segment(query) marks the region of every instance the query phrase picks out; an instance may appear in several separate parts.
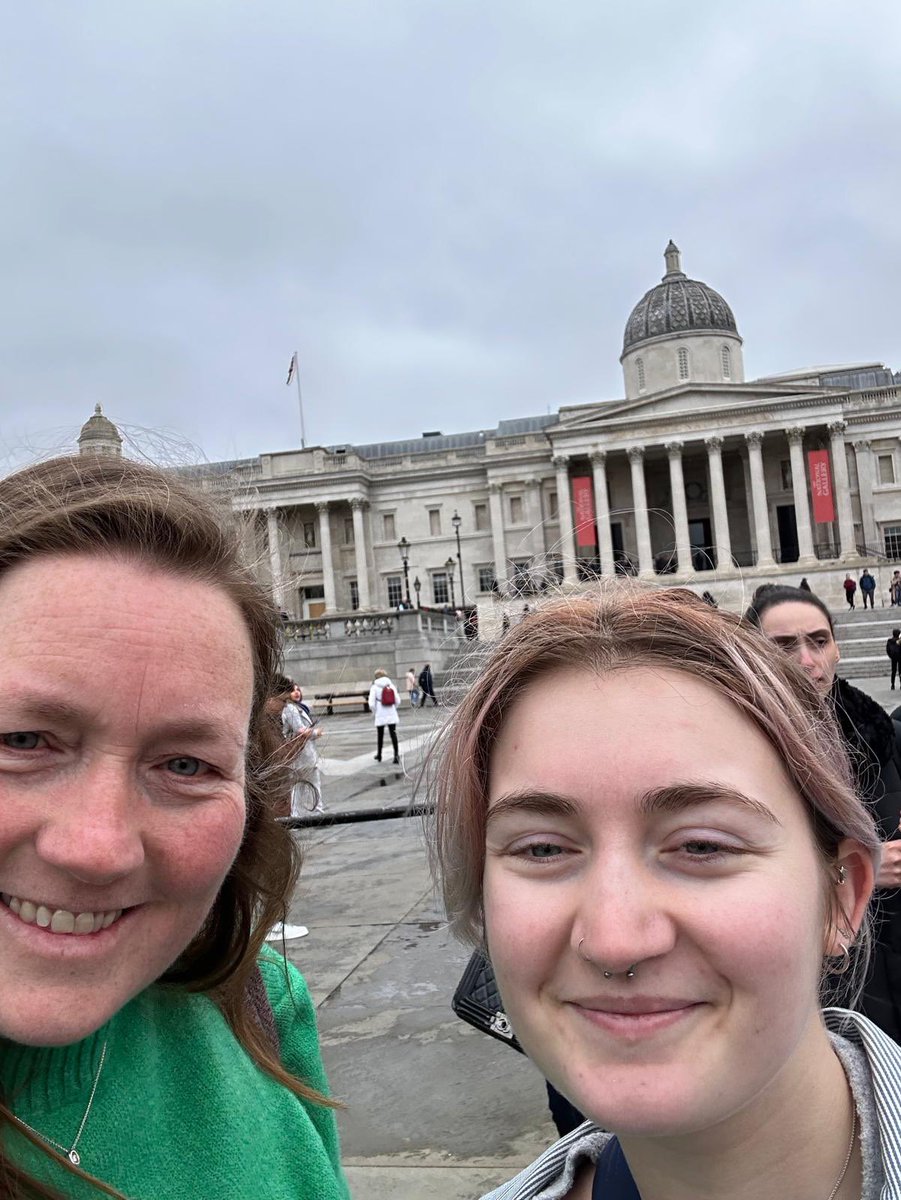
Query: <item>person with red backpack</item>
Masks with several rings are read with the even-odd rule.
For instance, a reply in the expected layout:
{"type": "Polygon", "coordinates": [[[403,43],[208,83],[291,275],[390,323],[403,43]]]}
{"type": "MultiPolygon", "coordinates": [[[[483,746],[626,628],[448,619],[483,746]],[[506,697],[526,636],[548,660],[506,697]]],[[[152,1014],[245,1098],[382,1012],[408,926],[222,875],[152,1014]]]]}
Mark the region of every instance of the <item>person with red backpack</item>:
{"type": "Polygon", "coordinates": [[[393,764],[399,764],[399,747],[396,729],[398,721],[398,695],[395,686],[384,670],[376,670],[367,703],[374,715],[377,738],[377,750],[375,761],[381,762],[385,728],[388,728],[394,752],[393,764]]]}

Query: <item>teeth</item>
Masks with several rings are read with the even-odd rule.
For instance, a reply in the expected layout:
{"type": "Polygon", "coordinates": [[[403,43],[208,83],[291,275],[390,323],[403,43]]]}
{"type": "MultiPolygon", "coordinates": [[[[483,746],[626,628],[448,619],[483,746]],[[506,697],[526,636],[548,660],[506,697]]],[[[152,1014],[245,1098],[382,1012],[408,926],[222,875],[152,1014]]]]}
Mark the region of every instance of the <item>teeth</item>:
{"type": "Polygon", "coordinates": [[[53,911],[44,905],[36,905],[30,901],[21,899],[6,893],[0,893],[0,900],[26,924],[34,924],[58,934],[73,935],[81,935],[98,932],[111,926],[122,914],[124,910],[120,909],[107,911],[74,913],[68,910],[60,909],[53,911]]]}
{"type": "Polygon", "coordinates": [[[55,933],[65,933],[70,934],[74,932],[75,926],[75,917],[72,912],[65,910],[58,910],[53,913],[50,924],[51,930],[55,933]]]}

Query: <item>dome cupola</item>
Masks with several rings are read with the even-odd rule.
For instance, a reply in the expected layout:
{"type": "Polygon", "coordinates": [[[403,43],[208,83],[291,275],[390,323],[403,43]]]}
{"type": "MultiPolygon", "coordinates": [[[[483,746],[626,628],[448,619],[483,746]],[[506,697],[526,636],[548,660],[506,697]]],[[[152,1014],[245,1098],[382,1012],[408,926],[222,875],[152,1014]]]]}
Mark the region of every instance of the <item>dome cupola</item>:
{"type": "Polygon", "coordinates": [[[79,455],[104,454],[122,456],[122,439],[115,424],[103,415],[101,405],[96,403],[94,413],[83,425],[78,439],[79,455]]]}
{"type": "Polygon", "coordinates": [[[743,382],[742,343],[732,310],[720,294],[704,282],[688,278],[682,269],[680,251],[671,239],[664,253],[666,270],[661,282],[647,292],[632,310],[625,327],[621,359],[625,377],[627,398],[692,382],[743,382]]]}

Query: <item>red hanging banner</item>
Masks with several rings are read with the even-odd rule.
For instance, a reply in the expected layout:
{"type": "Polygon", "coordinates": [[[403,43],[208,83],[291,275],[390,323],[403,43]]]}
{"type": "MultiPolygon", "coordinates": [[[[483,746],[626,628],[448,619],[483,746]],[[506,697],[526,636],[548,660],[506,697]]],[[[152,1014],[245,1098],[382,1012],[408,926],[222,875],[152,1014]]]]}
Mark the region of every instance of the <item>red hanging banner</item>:
{"type": "Polygon", "coordinates": [[[597,547],[597,534],[595,522],[595,511],[593,489],[593,481],[591,476],[574,476],[571,481],[576,541],[577,547],[597,547]]]}
{"type": "Polygon", "coordinates": [[[829,453],[826,449],[808,451],[808,466],[813,506],[813,518],[816,523],[827,523],[835,520],[834,493],[829,453]]]}

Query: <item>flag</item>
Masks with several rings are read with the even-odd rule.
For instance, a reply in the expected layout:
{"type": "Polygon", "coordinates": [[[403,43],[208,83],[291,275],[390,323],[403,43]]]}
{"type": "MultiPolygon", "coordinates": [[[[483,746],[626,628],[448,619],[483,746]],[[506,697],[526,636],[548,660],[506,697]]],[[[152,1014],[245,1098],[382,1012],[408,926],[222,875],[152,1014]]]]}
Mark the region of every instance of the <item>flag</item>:
{"type": "Polygon", "coordinates": [[[292,356],[286,381],[286,385],[290,385],[297,370],[297,351],[292,356]]]}

